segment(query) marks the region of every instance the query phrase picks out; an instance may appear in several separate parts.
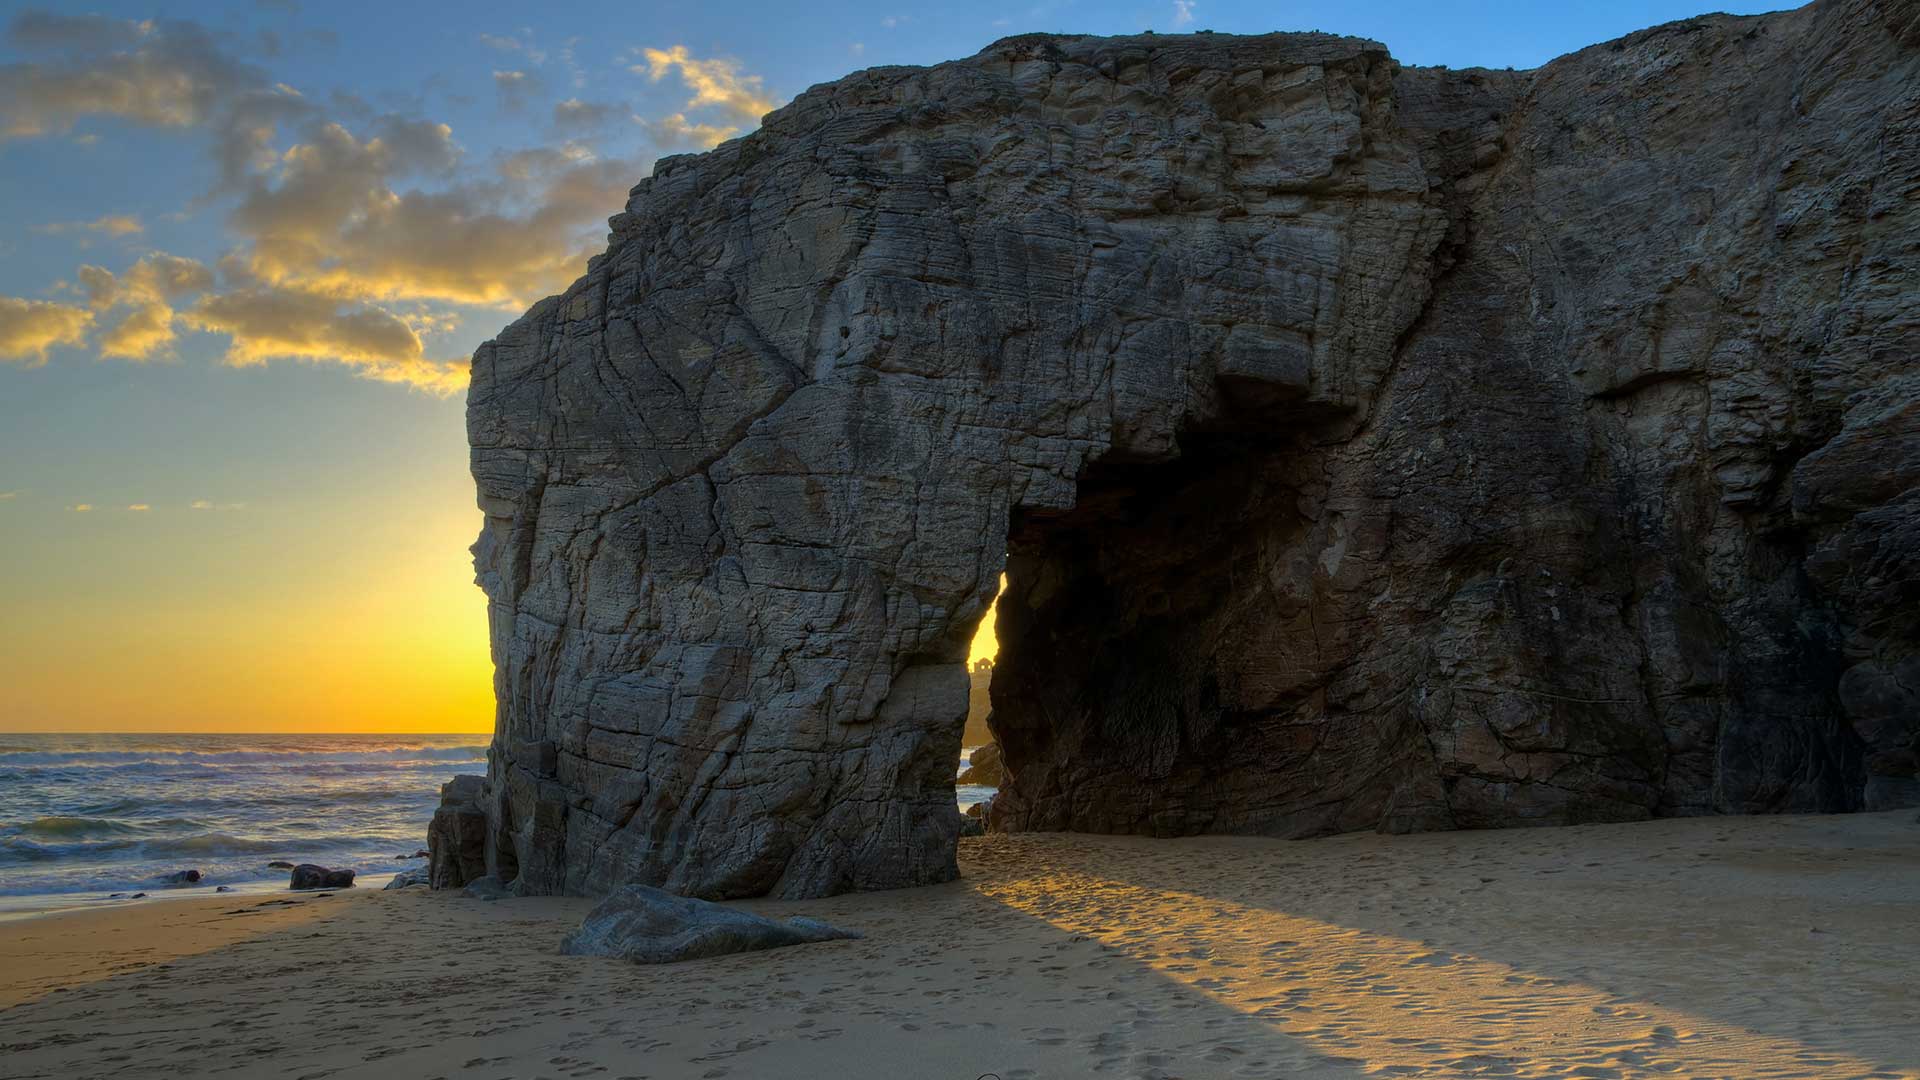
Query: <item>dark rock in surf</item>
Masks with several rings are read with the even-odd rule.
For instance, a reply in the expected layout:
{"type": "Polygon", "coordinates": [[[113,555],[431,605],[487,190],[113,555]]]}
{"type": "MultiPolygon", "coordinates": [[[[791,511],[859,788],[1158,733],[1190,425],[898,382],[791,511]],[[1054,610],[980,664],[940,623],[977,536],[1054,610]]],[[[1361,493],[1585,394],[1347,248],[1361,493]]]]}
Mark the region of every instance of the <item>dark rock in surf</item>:
{"type": "Polygon", "coordinates": [[[562,954],[617,957],[637,963],[656,964],[839,939],[857,939],[864,935],[811,919],[795,918],[782,922],[703,900],[678,896],[649,886],[629,885],[613,892],[587,916],[581,927],[561,943],[562,954]]]}
{"type": "Polygon", "coordinates": [[[284,860],[276,860],[266,864],[268,869],[280,869],[291,870],[295,868],[295,864],[284,860]]]}
{"type": "Polygon", "coordinates": [[[961,784],[1000,787],[1005,779],[1003,758],[999,746],[995,743],[989,743],[975,749],[969,760],[969,766],[956,781],[961,784]]]}
{"type": "Polygon", "coordinates": [[[346,888],[353,887],[355,871],[343,869],[337,870],[313,864],[302,864],[293,868],[288,888],[296,890],[346,888]]]}
{"type": "Polygon", "coordinates": [[[201,880],[202,872],[196,869],[187,869],[165,875],[159,879],[165,885],[173,887],[195,884],[201,880]]]}
{"type": "Polygon", "coordinates": [[[486,778],[475,774],[455,777],[441,788],[441,804],[430,821],[428,837],[430,884],[435,889],[458,888],[487,875],[487,818],[483,805],[487,790],[486,778]]]}

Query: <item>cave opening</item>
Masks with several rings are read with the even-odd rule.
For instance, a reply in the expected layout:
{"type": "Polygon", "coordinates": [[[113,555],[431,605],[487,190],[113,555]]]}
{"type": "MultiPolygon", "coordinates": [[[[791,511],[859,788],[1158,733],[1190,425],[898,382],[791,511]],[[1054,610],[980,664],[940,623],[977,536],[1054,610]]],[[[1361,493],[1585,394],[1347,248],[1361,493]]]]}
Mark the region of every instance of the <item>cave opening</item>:
{"type": "Polygon", "coordinates": [[[991,734],[1001,750],[1006,777],[988,813],[994,830],[1178,835],[1224,831],[1297,835],[1325,829],[1293,814],[1291,792],[1276,786],[1273,765],[1298,761],[1316,743],[1315,658],[1310,606],[1313,572],[1309,516],[1324,498],[1314,453],[1283,430],[1187,433],[1173,461],[1107,461],[1087,467],[1070,511],[1015,513],[1010,523],[1005,583],[994,622],[998,644],[989,693],[991,734]]]}

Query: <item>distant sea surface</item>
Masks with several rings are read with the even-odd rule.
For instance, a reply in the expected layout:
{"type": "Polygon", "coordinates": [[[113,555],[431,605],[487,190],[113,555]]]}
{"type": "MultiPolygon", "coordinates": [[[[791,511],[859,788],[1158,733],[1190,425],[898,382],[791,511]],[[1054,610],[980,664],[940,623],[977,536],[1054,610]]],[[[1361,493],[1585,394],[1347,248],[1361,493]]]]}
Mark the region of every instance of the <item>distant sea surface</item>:
{"type": "MultiPolygon", "coordinates": [[[[422,849],[441,785],[456,774],[485,772],[486,739],[474,734],[440,735],[0,734],[0,917],[108,900],[112,894],[195,895],[226,885],[242,891],[285,888],[288,873],[266,867],[269,861],[314,862],[376,878],[421,865],[422,859],[396,859],[422,849]],[[195,887],[168,887],[165,876],[192,868],[204,876],[195,887]]],[[[961,809],[992,795],[993,788],[957,786],[961,809]]]]}
{"type": "Polygon", "coordinates": [[[217,886],[285,888],[288,872],[266,868],[269,861],[311,862],[382,876],[420,865],[424,859],[398,860],[423,848],[440,785],[456,774],[484,772],[486,738],[472,734],[442,735],[0,734],[0,913],[48,909],[53,898],[102,898],[114,892],[209,892],[217,886]],[[200,870],[204,877],[193,889],[167,889],[163,876],[186,869],[200,870]]]}

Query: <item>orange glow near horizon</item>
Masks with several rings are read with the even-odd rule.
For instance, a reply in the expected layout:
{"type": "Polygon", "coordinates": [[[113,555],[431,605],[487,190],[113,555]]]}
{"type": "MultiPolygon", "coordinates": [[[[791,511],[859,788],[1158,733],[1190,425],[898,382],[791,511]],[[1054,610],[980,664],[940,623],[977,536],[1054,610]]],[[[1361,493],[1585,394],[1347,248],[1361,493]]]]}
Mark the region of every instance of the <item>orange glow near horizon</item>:
{"type": "Polygon", "coordinates": [[[983,659],[991,661],[997,657],[998,645],[996,628],[997,618],[997,605],[1007,586],[1007,577],[1004,572],[999,579],[999,585],[994,599],[976,631],[971,643],[968,666],[971,667],[983,659]]]}
{"type": "Polygon", "coordinates": [[[46,560],[61,565],[39,588],[33,624],[11,619],[0,626],[0,731],[105,732],[399,733],[491,732],[494,710],[485,602],[464,550],[478,532],[479,514],[471,509],[399,498],[382,507],[393,516],[351,532],[325,528],[325,506],[250,509],[230,516],[227,534],[209,532],[202,517],[179,516],[181,533],[158,536],[149,564],[101,557],[127,548],[126,535],[75,534],[46,560]],[[171,581],[156,587],[154,569],[167,565],[171,581]]]}

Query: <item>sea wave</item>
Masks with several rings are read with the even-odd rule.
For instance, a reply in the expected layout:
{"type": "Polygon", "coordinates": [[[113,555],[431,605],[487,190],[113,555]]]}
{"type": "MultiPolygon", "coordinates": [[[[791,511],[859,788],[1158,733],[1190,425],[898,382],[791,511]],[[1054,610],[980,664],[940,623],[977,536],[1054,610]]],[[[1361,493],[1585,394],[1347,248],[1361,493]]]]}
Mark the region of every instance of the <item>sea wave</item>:
{"type": "MultiPolygon", "coordinates": [[[[312,853],[363,848],[380,837],[364,835],[335,835],[310,837],[252,838],[217,832],[205,832],[182,836],[153,838],[124,837],[109,839],[50,842],[19,835],[0,837],[0,866],[65,860],[90,862],[142,860],[152,861],[208,859],[255,855],[285,855],[289,853],[312,853]]],[[[402,841],[405,837],[387,837],[388,845],[402,841]]]]}
{"type": "Polygon", "coordinates": [[[0,825],[0,835],[16,835],[36,839],[98,839],[137,836],[165,831],[180,831],[205,828],[205,824],[192,819],[170,818],[141,821],[131,821],[115,818],[68,815],[49,815],[16,825],[0,825]]]}

